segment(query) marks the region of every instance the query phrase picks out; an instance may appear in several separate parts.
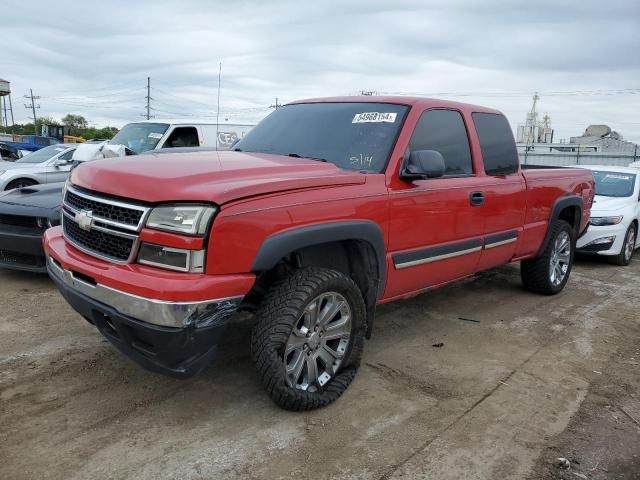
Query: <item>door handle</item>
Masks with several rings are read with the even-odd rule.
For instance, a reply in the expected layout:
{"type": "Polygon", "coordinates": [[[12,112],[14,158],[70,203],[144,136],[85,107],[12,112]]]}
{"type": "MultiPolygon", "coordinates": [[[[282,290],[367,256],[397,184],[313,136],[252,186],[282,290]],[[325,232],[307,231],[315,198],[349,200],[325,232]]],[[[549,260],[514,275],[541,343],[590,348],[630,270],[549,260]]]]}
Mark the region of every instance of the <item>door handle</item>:
{"type": "Polygon", "coordinates": [[[485,198],[484,193],[482,192],[471,192],[470,197],[470,202],[471,206],[481,206],[484,204],[485,198]]]}

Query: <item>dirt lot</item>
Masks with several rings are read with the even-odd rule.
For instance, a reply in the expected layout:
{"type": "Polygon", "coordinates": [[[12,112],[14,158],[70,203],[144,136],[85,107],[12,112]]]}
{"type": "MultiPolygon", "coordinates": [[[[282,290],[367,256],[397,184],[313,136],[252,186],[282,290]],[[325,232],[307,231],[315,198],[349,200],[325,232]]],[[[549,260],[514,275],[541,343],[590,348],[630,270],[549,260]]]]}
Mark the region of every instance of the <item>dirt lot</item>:
{"type": "Polygon", "coordinates": [[[0,272],[0,479],[246,479],[281,478],[384,479],[465,479],[640,478],[640,289],[640,258],[629,268],[613,267],[601,262],[579,261],[566,291],[555,297],[540,297],[521,290],[517,266],[511,266],[380,309],[374,338],[366,344],[364,363],[354,384],[336,404],[316,412],[296,414],[278,410],[261,390],[249,360],[246,341],[229,346],[229,360],[186,382],[148,373],[114,350],[97,332],[66,305],[46,277],[0,272]],[[552,464],[560,455],[571,460],[571,469],[562,471],[552,464]]]}

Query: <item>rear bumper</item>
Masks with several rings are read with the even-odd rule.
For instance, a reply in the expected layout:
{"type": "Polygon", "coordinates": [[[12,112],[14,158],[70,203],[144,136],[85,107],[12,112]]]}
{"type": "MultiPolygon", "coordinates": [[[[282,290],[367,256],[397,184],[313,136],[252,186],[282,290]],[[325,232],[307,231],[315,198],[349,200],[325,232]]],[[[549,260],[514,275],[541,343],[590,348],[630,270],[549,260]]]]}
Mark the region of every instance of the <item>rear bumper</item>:
{"type": "Polygon", "coordinates": [[[42,241],[42,231],[36,231],[30,232],[28,229],[16,227],[4,226],[0,230],[0,268],[19,270],[41,273],[46,273],[46,264],[42,241]]]}

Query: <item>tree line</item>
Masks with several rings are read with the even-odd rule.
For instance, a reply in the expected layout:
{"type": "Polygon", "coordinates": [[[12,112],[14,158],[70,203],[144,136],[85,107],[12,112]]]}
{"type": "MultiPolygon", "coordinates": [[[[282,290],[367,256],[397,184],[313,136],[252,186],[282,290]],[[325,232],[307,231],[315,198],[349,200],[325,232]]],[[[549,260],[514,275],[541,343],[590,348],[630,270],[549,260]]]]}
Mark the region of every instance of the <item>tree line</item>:
{"type": "MultiPolygon", "coordinates": [[[[117,128],[108,126],[102,128],[90,127],[85,117],[81,115],[68,114],[58,121],[50,117],[42,117],[38,118],[35,125],[36,131],[40,134],[42,125],[52,125],[59,126],[61,125],[65,127],[65,135],[69,135],[84,138],[85,140],[98,139],[110,139],[118,132],[117,128]]],[[[17,124],[4,128],[6,133],[21,135],[34,135],[34,122],[22,124],[17,124]]]]}

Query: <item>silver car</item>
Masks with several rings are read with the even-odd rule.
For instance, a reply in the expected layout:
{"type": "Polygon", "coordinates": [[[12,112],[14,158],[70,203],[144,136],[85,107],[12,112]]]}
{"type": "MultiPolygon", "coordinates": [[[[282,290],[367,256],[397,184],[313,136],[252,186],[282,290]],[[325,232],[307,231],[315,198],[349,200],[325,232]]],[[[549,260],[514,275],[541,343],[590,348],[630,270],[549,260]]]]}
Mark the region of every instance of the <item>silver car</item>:
{"type": "Polygon", "coordinates": [[[73,144],[59,144],[46,147],[31,153],[13,162],[0,161],[0,191],[15,189],[37,184],[59,182],[64,182],[68,176],[73,165],[72,157],[77,145],[73,144]]]}

